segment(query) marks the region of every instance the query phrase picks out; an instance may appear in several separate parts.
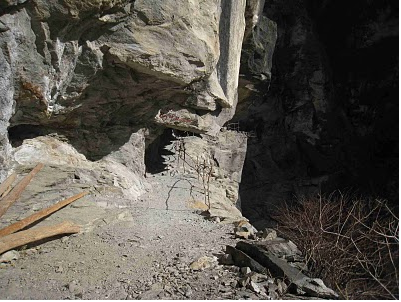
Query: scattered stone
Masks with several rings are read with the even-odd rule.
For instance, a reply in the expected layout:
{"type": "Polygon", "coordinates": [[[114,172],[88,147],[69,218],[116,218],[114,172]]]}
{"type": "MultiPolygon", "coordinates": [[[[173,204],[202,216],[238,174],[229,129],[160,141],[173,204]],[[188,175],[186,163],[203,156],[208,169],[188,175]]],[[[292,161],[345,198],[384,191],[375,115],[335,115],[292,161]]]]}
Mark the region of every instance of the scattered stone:
{"type": "Polygon", "coordinates": [[[251,269],[248,267],[241,267],[241,269],[240,270],[242,274],[246,275],[250,273],[251,273],[251,269]]]}
{"type": "Polygon", "coordinates": [[[253,295],[249,292],[245,291],[239,291],[236,293],[242,297],[247,298],[249,298],[253,295]]]}
{"type": "Polygon", "coordinates": [[[267,269],[264,267],[259,263],[240,250],[230,246],[226,246],[226,253],[230,254],[231,255],[235,265],[239,267],[249,267],[253,271],[264,274],[267,274],[267,269]]]}
{"type": "Polygon", "coordinates": [[[68,288],[71,293],[76,294],[80,293],[82,290],[81,286],[79,285],[78,281],[75,280],[73,281],[68,284],[68,288]]]}
{"type": "Polygon", "coordinates": [[[255,239],[255,235],[257,231],[248,221],[240,220],[236,225],[234,229],[235,236],[238,238],[249,239],[255,239]]]}
{"type": "Polygon", "coordinates": [[[234,263],[233,259],[231,254],[225,254],[221,256],[220,260],[220,264],[227,265],[233,265],[234,263]]]}
{"type": "Polygon", "coordinates": [[[269,280],[269,278],[265,275],[254,272],[253,271],[250,275],[252,281],[256,282],[257,283],[263,282],[269,280]]]}
{"type": "Polygon", "coordinates": [[[38,252],[39,251],[35,248],[31,248],[26,250],[25,251],[25,255],[30,256],[38,252]]]}
{"type": "Polygon", "coordinates": [[[188,298],[192,296],[193,292],[191,288],[188,286],[187,286],[185,290],[184,296],[188,298]]]}
{"type": "Polygon", "coordinates": [[[261,239],[262,237],[265,240],[273,240],[277,238],[277,232],[273,229],[269,228],[265,228],[262,233],[261,239]]]}
{"type": "Polygon", "coordinates": [[[279,258],[282,258],[288,261],[293,262],[297,261],[298,262],[302,262],[303,260],[302,254],[295,244],[292,241],[277,237],[276,239],[262,241],[259,245],[279,258]]]}
{"type": "Polygon", "coordinates": [[[82,299],[83,298],[83,294],[82,293],[79,293],[75,294],[75,297],[79,299],[82,299]]]}
{"type": "Polygon", "coordinates": [[[308,295],[327,299],[338,298],[338,294],[336,293],[331,289],[326,286],[321,279],[304,277],[300,280],[297,280],[296,284],[297,286],[297,291],[300,290],[308,295]]]}
{"type": "Polygon", "coordinates": [[[68,241],[69,239],[69,237],[67,236],[65,236],[61,238],[61,242],[64,243],[68,241]]]}
{"type": "Polygon", "coordinates": [[[287,293],[282,297],[285,298],[287,300],[295,300],[299,301],[306,300],[312,301],[310,300],[321,300],[321,298],[315,297],[305,296],[297,295],[289,293],[287,293]]]}
{"type": "Polygon", "coordinates": [[[170,274],[170,275],[174,275],[178,273],[178,270],[174,267],[167,267],[166,270],[166,272],[170,274]]]}
{"type": "Polygon", "coordinates": [[[55,272],[58,273],[62,273],[63,271],[63,267],[62,266],[58,266],[57,268],[56,266],[55,272]]]}
{"type": "Polygon", "coordinates": [[[220,217],[214,217],[213,216],[212,221],[216,223],[220,223],[221,221],[220,217]]]}
{"type": "Polygon", "coordinates": [[[245,239],[250,239],[251,236],[249,232],[242,232],[239,231],[235,232],[235,234],[236,238],[245,239]]]}
{"type": "Polygon", "coordinates": [[[220,294],[224,297],[228,297],[234,294],[232,291],[226,291],[228,292],[223,292],[220,294]]]}
{"type": "Polygon", "coordinates": [[[165,285],[164,288],[164,290],[168,293],[172,295],[173,293],[173,288],[171,286],[167,285],[165,285]]]}
{"type": "Polygon", "coordinates": [[[219,292],[222,292],[223,293],[231,291],[231,288],[227,287],[223,287],[219,286],[219,292]]]}
{"type": "Polygon", "coordinates": [[[296,268],[290,265],[284,260],[279,258],[271,253],[272,252],[265,250],[263,246],[250,244],[246,242],[242,241],[237,243],[236,247],[254,259],[265,267],[275,276],[280,277],[284,277],[295,286],[298,292],[302,291],[311,296],[326,298],[336,298],[339,296],[333,291],[325,286],[322,280],[318,279],[309,278],[296,268]]]}
{"type": "Polygon", "coordinates": [[[269,294],[273,292],[279,291],[279,287],[278,285],[273,283],[269,283],[267,286],[269,293],[269,294]]]}
{"type": "Polygon", "coordinates": [[[197,271],[202,270],[208,268],[212,266],[215,259],[211,257],[205,256],[204,256],[191,263],[190,266],[191,269],[197,271]]]}
{"type": "Polygon", "coordinates": [[[8,263],[13,261],[19,259],[20,255],[20,253],[18,251],[12,250],[5,253],[0,256],[0,263],[8,263]]]}
{"type": "Polygon", "coordinates": [[[139,296],[135,299],[142,300],[155,300],[159,298],[158,296],[162,293],[162,290],[160,289],[154,289],[156,290],[151,289],[149,290],[138,295],[139,296]]]}
{"type": "Polygon", "coordinates": [[[238,283],[240,287],[245,287],[249,284],[251,280],[249,276],[246,276],[238,280],[238,283]]]}
{"type": "Polygon", "coordinates": [[[288,287],[284,281],[278,279],[277,282],[277,290],[280,295],[284,294],[287,290],[288,287]]]}
{"type": "Polygon", "coordinates": [[[230,266],[228,269],[229,271],[235,273],[239,273],[240,272],[240,268],[237,266],[230,266]]]}
{"type": "Polygon", "coordinates": [[[269,284],[268,287],[268,294],[271,298],[273,300],[277,300],[280,295],[283,295],[276,290],[278,289],[276,284],[269,284]]]}
{"type": "Polygon", "coordinates": [[[250,281],[248,285],[248,288],[252,290],[252,291],[256,293],[260,293],[261,291],[259,287],[255,282],[251,281],[250,281]]]}

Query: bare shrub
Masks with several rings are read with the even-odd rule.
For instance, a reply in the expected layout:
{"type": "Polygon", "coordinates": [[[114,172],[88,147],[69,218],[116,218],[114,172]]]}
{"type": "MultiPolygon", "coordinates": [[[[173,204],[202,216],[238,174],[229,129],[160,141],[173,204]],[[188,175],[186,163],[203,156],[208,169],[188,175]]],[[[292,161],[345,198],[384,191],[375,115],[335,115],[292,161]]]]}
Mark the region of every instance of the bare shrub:
{"type": "Polygon", "coordinates": [[[273,216],[279,222],[278,229],[283,236],[292,239],[303,252],[308,260],[308,268],[313,276],[323,279],[345,299],[398,299],[399,291],[398,271],[399,255],[399,217],[387,206],[385,201],[378,199],[366,199],[336,192],[328,196],[319,195],[309,198],[301,198],[298,205],[292,207],[285,205],[278,209],[273,216]]]}
{"type": "Polygon", "coordinates": [[[185,142],[183,138],[179,138],[178,143],[175,150],[178,155],[177,166],[179,166],[181,159],[182,163],[182,167],[185,174],[185,169],[186,165],[194,170],[198,176],[198,180],[202,181],[202,186],[204,197],[204,201],[210,211],[211,206],[210,195],[210,183],[212,174],[214,167],[213,163],[210,159],[204,158],[199,158],[199,156],[195,159],[190,156],[187,151],[185,146],[185,142]]]}

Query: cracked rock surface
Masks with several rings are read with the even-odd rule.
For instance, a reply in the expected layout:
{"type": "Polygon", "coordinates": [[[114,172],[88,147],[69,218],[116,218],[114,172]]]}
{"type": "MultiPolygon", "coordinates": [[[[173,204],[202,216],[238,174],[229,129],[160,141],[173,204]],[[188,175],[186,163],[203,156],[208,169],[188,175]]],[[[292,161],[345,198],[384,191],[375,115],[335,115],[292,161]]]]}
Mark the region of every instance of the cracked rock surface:
{"type": "Polygon", "coordinates": [[[0,180],[4,177],[11,158],[10,140],[14,147],[19,146],[23,139],[54,133],[66,136],[77,150],[93,160],[97,160],[116,150],[129,140],[130,135],[144,128],[148,129],[149,141],[158,136],[161,126],[201,133],[216,134],[222,125],[234,115],[237,99],[237,90],[242,41],[245,28],[245,0],[231,2],[222,0],[192,1],[130,1],[126,0],[90,1],[1,1],[0,6],[0,105],[0,159],[1,163],[0,180]]]}

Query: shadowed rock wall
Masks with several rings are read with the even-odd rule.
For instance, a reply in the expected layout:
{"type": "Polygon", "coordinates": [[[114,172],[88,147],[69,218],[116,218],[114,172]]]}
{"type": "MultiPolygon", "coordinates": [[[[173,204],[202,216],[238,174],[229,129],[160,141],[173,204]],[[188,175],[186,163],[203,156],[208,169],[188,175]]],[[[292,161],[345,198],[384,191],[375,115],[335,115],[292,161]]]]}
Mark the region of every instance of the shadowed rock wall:
{"type": "MultiPolygon", "coordinates": [[[[248,141],[248,148],[240,190],[244,215],[255,221],[262,220],[285,200],[292,200],[295,195],[307,194],[318,191],[329,192],[334,189],[355,188],[360,192],[389,198],[394,203],[398,202],[398,91],[398,3],[389,1],[324,1],[272,0],[265,3],[263,13],[272,25],[263,37],[265,41],[273,41],[277,33],[277,39],[273,56],[271,77],[252,76],[253,70],[249,61],[249,53],[253,59],[258,52],[258,47],[246,48],[253,40],[245,40],[241,61],[240,90],[238,109],[234,120],[239,122],[240,130],[255,131],[255,137],[248,141]]],[[[256,74],[269,75],[269,68],[265,64],[256,74]]],[[[266,27],[260,21],[254,34],[266,27]]],[[[264,43],[265,49],[270,43],[264,43]]]]}

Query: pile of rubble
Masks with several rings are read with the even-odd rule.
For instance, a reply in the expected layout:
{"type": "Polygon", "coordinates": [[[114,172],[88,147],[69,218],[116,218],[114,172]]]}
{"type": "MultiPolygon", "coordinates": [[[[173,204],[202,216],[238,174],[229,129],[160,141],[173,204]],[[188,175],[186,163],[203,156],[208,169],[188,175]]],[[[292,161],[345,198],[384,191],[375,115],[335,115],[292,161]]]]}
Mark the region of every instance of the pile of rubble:
{"type": "MultiPolygon", "coordinates": [[[[11,175],[0,187],[0,216],[4,227],[0,231],[0,265],[8,263],[8,270],[20,256],[19,252],[13,249],[56,235],[76,233],[80,231],[80,235],[69,240],[67,236],[54,242],[51,249],[54,265],[45,269],[39,260],[36,267],[43,268],[45,277],[64,275],[66,284],[53,285],[53,291],[62,297],[72,296],[88,298],[96,298],[113,293],[113,297],[135,299],[299,299],[334,299],[339,296],[333,291],[325,286],[321,279],[308,278],[303,256],[294,243],[279,237],[273,229],[265,229],[259,232],[246,220],[237,221],[232,237],[226,235],[234,230],[224,217],[209,215],[208,217],[213,223],[206,222],[203,218],[190,212],[172,211],[161,212],[144,208],[131,209],[132,213],[141,213],[135,219],[135,228],[97,228],[95,234],[84,233],[86,223],[72,218],[81,212],[81,216],[93,212],[93,208],[77,208],[75,214],[66,213],[42,226],[35,224],[44,218],[56,216],[55,212],[88,193],[83,192],[47,207],[43,206],[37,207],[32,215],[20,215],[18,219],[8,220],[6,216],[1,217],[14,203],[14,205],[7,213],[22,204],[21,194],[33,177],[42,167],[41,163],[14,186],[16,175],[11,175]],[[82,266],[80,261],[76,267],[60,263],[59,259],[66,259],[63,253],[69,245],[68,255],[71,251],[79,251],[80,257],[89,263],[87,267],[98,267],[93,276],[100,276],[106,272],[118,281],[119,287],[111,283],[99,288],[93,288],[86,284],[88,280],[76,278],[75,268],[82,266]],[[98,247],[82,249],[83,242],[103,246],[102,254],[106,245],[110,247],[109,253],[114,255],[113,259],[98,254],[98,247]],[[140,231],[134,236],[141,236],[140,244],[131,246],[134,231],[140,231]],[[135,269],[132,273],[128,270],[118,271],[125,265],[135,269]],[[192,239],[181,242],[183,234],[192,239]],[[102,266],[97,266],[98,259],[103,259],[102,266]],[[66,217],[79,224],[64,221],[66,217]],[[214,229],[214,240],[210,239],[212,235],[210,229],[214,229]],[[55,226],[52,221],[63,222],[55,226]],[[147,265],[140,262],[147,258],[147,265]],[[206,226],[208,231],[202,231],[206,226]],[[18,221],[8,225],[12,221],[18,221]]],[[[29,253],[37,253],[40,257],[40,252],[29,249],[21,253],[21,259],[29,253]]],[[[160,190],[168,184],[160,180],[159,187],[152,185],[160,190]]],[[[160,200],[160,195],[152,195],[151,201],[160,200]]],[[[45,171],[41,170],[37,177],[38,182],[45,171]]],[[[11,291],[7,293],[23,297],[20,293],[11,291]]],[[[20,286],[26,286],[25,279],[20,279],[20,286]]],[[[104,212],[93,213],[102,219],[104,212]]],[[[105,212],[110,219],[111,208],[105,212]]],[[[37,297],[43,297],[42,293],[38,290],[37,297]]],[[[161,210],[164,205],[163,200],[159,205],[161,210]]],[[[34,181],[25,191],[34,185],[34,181]]],[[[33,205],[24,205],[31,209],[33,205]]],[[[33,264],[25,259],[25,263],[33,264]]],[[[176,205],[178,210],[182,205],[176,205]]]]}
{"type": "Polygon", "coordinates": [[[278,237],[274,229],[265,229],[259,232],[247,221],[239,221],[234,230],[235,237],[240,240],[233,246],[227,245],[224,253],[203,256],[192,262],[182,253],[178,254],[173,262],[160,264],[162,267],[161,272],[155,275],[153,280],[148,280],[136,285],[132,298],[141,299],[200,299],[208,298],[215,299],[260,299],[264,300],[287,299],[337,299],[338,295],[324,284],[322,280],[308,277],[305,272],[306,266],[302,254],[293,242],[278,237]],[[149,283],[148,287],[144,286],[149,283]]]}
{"type": "Polygon", "coordinates": [[[225,254],[221,256],[220,263],[226,265],[234,265],[240,267],[240,278],[237,285],[251,290],[262,298],[277,299],[289,294],[300,296],[321,298],[326,299],[334,299],[338,298],[338,294],[331,289],[327,287],[321,279],[308,277],[305,273],[307,266],[300,252],[294,243],[289,240],[278,237],[276,231],[268,228],[258,232],[249,222],[241,221],[236,226],[234,232],[236,237],[244,239],[238,242],[235,247],[228,245],[226,248],[225,254]]]}

